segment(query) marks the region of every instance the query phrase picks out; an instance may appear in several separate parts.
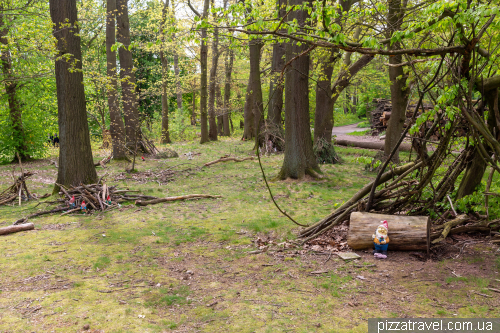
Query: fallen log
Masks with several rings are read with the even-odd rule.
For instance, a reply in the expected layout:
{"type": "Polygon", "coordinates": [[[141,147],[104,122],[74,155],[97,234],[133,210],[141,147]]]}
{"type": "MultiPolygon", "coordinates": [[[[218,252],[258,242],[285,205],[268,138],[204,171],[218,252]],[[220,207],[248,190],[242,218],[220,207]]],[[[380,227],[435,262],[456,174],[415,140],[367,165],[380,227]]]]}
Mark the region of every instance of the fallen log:
{"type": "Polygon", "coordinates": [[[350,218],[350,224],[347,239],[347,243],[352,249],[357,250],[373,248],[373,243],[372,236],[383,219],[388,221],[388,235],[390,239],[389,250],[403,250],[407,251],[424,250],[429,251],[430,247],[430,219],[426,216],[417,216],[395,215],[377,214],[361,212],[352,212],[350,218]]]}
{"type": "Polygon", "coordinates": [[[219,198],[223,197],[219,195],[214,195],[194,194],[190,194],[188,195],[171,197],[154,199],[152,200],[143,201],[139,200],[135,201],[135,204],[139,206],[146,206],[152,204],[156,204],[164,202],[183,200],[193,199],[210,198],[219,198]]]}
{"type": "MultiPolygon", "coordinates": [[[[335,217],[342,213],[342,211],[353,205],[358,203],[362,199],[369,193],[373,185],[373,181],[372,181],[357,192],[353,197],[336,209],[329,215],[313,225],[304,229],[300,233],[300,237],[304,237],[309,236],[314,233],[315,234],[321,231],[324,227],[328,225],[333,221],[335,217]]],[[[395,175],[401,176],[389,185],[390,186],[395,184],[408,174],[422,165],[421,161],[416,164],[412,162],[393,169],[386,172],[382,175],[378,183],[380,185],[392,179],[395,175]]]]}
{"type": "Polygon", "coordinates": [[[214,161],[209,162],[204,164],[205,167],[208,166],[212,165],[217,163],[230,161],[241,162],[247,160],[252,160],[254,159],[253,155],[252,157],[248,157],[240,159],[235,157],[224,157],[214,161]]]}
{"type": "MultiPolygon", "coordinates": [[[[384,149],[385,143],[383,142],[368,142],[360,141],[346,140],[343,139],[339,140],[335,140],[335,144],[338,145],[351,147],[362,148],[367,149],[382,150],[384,149]]],[[[399,148],[400,151],[410,151],[411,149],[411,144],[403,143],[402,143],[399,148]]]]}
{"type": "Polygon", "coordinates": [[[13,225],[18,225],[22,223],[27,221],[28,219],[42,215],[47,214],[63,211],[69,208],[67,207],[60,207],[54,209],[40,212],[29,215],[28,217],[22,218],[14,222],[13,225]]]}
{"type": "Polygon", "coordinates": [[[22,231],[33,230],[34,228],[34,224],[32,223],[23,223],[25,224],[14,225],[6,227],[0,228],[0,235],[4,235],[18,232],[22,231]]]}

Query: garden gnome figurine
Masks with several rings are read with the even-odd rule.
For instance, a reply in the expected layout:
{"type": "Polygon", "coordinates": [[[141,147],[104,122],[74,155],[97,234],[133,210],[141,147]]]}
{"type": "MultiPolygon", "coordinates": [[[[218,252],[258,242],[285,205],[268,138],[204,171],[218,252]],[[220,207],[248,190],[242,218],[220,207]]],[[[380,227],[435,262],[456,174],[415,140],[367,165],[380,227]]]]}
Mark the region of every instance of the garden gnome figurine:
{"type": "Polygon", "coordinates": [[[72,210],[73,209],[76,207],[75,202],[75,198],[73,195],[69,202],[69,206],[72,210]]]}
{"type": "Polygon", "coordinates": [[[384,259],[387,258],[387,252],[388,246],[390,241],[388,235],[388,223],[384,220],[377,228],[376,233],[372,237],[374,244],[375,249],[373,253],[376,258],[384,259]]]}
{"type": "Polygon", "coordinates": [[[85,214],[87,211],[87,207],[85,201],[82,201],[81,208],[81,209],[85,214]]]}
{"type": "Polygon", "coordinates": [[[110,196],[109,194],[107,197],[106,203],[109,205],[113,204],[112,203],[110,196]]]}

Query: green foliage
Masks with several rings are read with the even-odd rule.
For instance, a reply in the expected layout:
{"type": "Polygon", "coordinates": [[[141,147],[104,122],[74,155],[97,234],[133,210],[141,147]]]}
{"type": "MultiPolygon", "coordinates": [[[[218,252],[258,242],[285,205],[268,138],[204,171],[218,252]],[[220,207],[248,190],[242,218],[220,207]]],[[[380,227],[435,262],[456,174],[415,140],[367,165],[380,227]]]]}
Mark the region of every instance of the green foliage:
{"type": "Polygon", "coordinates": [[[335,109],[334,114],[334,126],[342,126],[354,124],[360,121],[360,119],[357,115],[350,113],[344,113],[343,109],[335,109]]]}

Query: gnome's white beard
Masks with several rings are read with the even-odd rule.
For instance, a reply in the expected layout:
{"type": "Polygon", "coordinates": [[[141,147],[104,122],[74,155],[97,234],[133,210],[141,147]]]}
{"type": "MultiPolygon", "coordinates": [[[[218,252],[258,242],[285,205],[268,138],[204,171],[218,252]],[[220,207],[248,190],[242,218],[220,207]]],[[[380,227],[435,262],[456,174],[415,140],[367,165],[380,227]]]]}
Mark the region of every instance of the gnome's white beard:
{"type": "Polygon", "coordinates": [[[375,234],[377,239],[384,238],[382,239],[387,240],[387,234],[383,234],[379,232],[379,230],[378,228],[375,234]]]}

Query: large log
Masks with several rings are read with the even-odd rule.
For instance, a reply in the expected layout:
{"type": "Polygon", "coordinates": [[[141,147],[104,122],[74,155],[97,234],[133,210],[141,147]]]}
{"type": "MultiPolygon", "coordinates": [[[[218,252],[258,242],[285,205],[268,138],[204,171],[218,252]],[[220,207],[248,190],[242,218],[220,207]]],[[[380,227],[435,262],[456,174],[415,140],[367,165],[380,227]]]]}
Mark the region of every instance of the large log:
{"type": "Polygon", "coordinates": [[[390,239],[389,250],[424,250],[429,251],[430,245],[430,222],[428,216],[417,216],[395,215],[377,214],[361,212],[353,212],[350,217],[350,225],[347,239],[347,243],[352,249],[359,250],[373,248],[373,243],[372,236],[375,232],[381,221],[388,220],[388,235],[390,239]]]}
{"type": "MultiPolygon", "coordinates": [[[[346,140],[340,139],[342,140],[336,140],[335,139],[334,144],[344,146],[348,146],[367,149],[383,150],[384,148],[385,143],[383,142],[368,142],[364,141],[346,140]]],[[[402,143],[399,148],[400,151],[410,151],[411,149],[411,145],[407,143],[402,143]]]]}
{"type": "Polygon", "coordinates": [[[34,224],[32,223],[26,223],[24,224],[14,225],[6,227],[0,228],[0,235],[4,235],[22,231],[25,231],[34,229],[34,224]]]}

